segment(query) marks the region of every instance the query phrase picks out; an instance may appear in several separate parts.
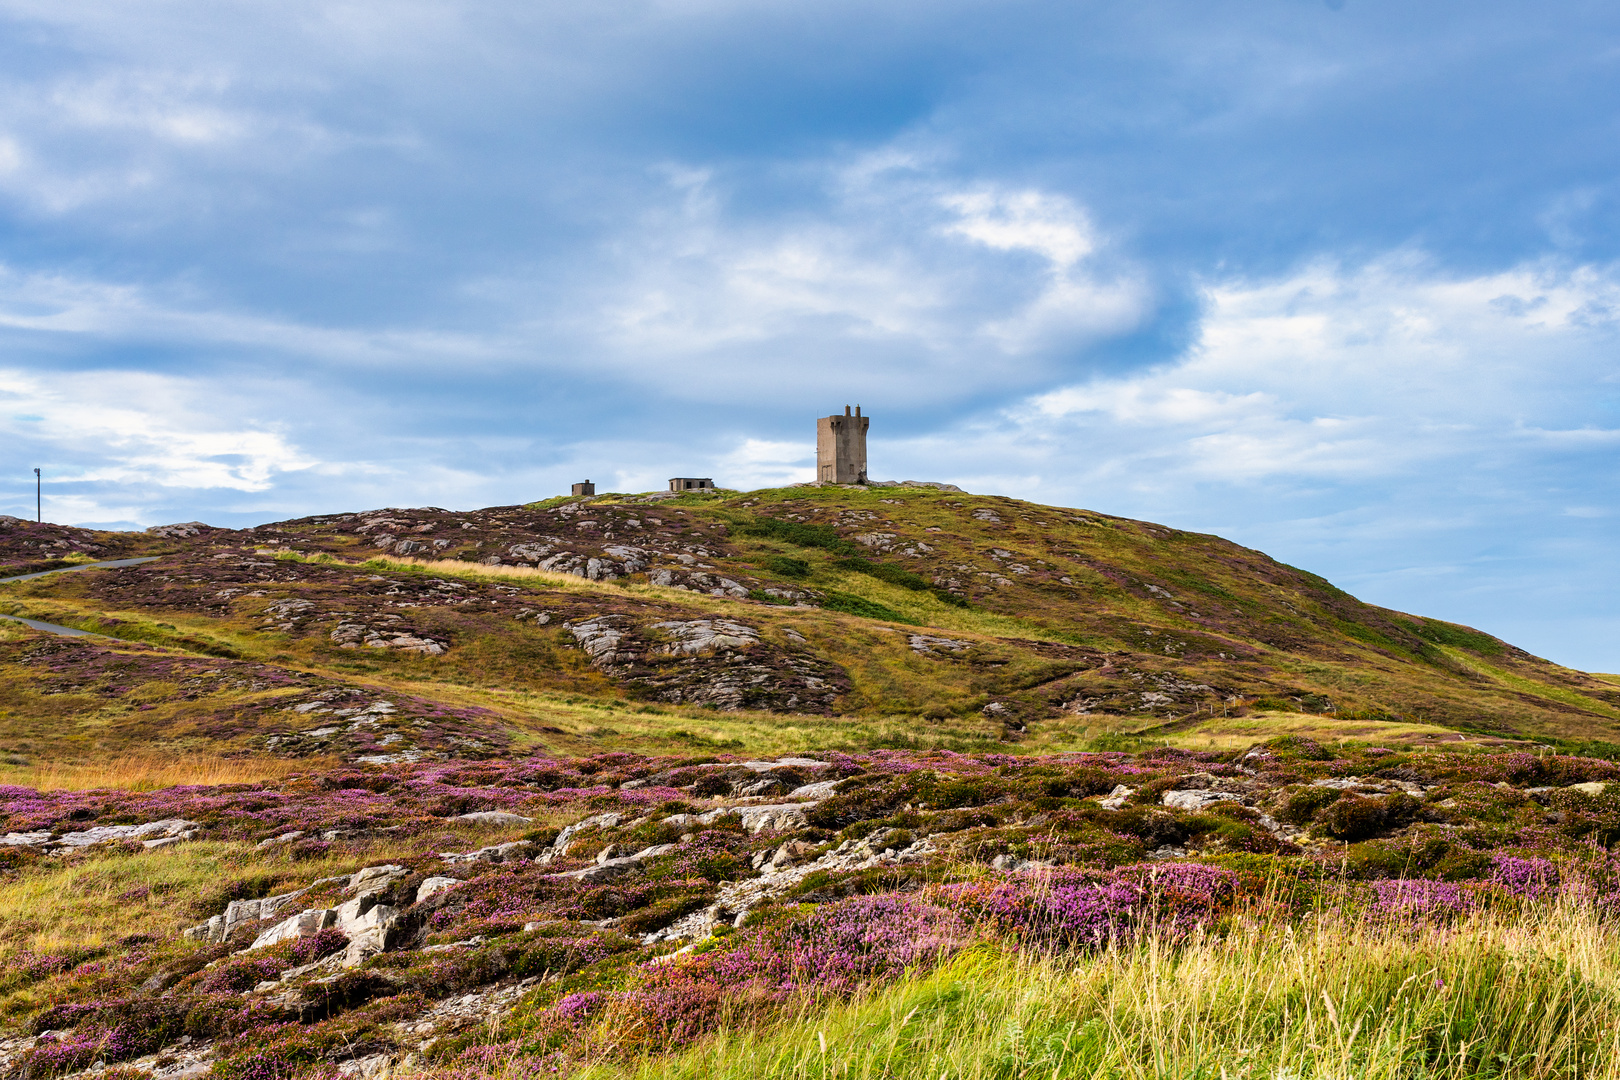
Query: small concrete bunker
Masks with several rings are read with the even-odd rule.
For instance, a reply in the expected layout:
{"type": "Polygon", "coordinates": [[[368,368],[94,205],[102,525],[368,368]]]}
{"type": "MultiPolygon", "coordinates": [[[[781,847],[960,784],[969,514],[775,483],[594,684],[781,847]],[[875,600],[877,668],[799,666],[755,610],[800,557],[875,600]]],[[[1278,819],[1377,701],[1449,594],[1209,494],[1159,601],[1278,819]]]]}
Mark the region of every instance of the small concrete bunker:
{"type": "Polygon", "coordinates": [[[670,492],[702,491],[715,491],[715,486],[712,478],[671,478],[668,482],[670,492]]]}

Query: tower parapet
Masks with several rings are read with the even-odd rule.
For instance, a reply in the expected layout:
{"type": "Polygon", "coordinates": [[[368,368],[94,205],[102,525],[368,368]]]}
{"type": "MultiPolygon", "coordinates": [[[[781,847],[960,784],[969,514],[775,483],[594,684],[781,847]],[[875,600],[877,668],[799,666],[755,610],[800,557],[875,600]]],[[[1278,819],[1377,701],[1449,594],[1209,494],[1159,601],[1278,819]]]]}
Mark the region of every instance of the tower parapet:
{"type": "Polygon", "coordinates": [[[866,437],[871,418],[861,415],[860,406],[855,406],[853,414],[847,404],[844,414],[819,418],[817,424],[817,481],[824,483],[851,484],[865,484],[868,480],[866,437]]]}

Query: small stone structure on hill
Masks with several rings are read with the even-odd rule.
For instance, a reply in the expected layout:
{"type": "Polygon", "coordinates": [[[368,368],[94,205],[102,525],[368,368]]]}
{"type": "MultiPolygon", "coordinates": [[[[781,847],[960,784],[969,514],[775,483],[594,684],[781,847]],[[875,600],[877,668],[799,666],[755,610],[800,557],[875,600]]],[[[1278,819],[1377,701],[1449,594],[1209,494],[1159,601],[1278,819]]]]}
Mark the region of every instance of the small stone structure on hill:
{"type": "Polygon", "coordinates": [[[672,478],[668,481],[670,492],[698,491],[715,491],[714,481],[710,478],[672,478]]]}
{"type": "Polygon", "coordinates": [[[850,484],[864,484],[868,481],[867,466],[866,436],[871,418],[862,416],[858,405],[851,414],[850,407],[846,405],[845,414],[819,418],[817,424],[817,481],[821,483],[850,484]]]}
{"type": "Polygon", "coordinates": [[[588,480],[583,481],[585,482],[572,484],[571,496],[594,496],[596,492],[595,484],[588,480]]]}

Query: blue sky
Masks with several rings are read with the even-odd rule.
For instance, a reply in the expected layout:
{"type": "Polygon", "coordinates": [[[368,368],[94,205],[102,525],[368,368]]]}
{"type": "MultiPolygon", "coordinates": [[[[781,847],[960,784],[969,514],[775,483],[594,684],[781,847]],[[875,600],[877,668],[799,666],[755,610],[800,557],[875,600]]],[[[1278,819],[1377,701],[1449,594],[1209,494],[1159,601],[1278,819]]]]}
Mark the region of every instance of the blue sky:
{"type": "Polygon", "coordinates": [[[676,474],[747,488],[811,477],[813,417],[859,402],[871,415],[874,476],[925,479],[1217,532],[1323,574],[1374,603],[1475,624],[1561,663],[1620,671],[1620,573],[1615,562],[1620,429],[1620,12],[1613,5],[1273,0],[1142,3],[932,2],[314,2],[0,0],[0,428],[6,449],[0,512],[30,514],[33,466],[45,469],[49,518],[121,528],[196,518],[226,525],[385,505],[468,507],[541,498],[587,476],[604,489],[645,490],[676,474]]]}

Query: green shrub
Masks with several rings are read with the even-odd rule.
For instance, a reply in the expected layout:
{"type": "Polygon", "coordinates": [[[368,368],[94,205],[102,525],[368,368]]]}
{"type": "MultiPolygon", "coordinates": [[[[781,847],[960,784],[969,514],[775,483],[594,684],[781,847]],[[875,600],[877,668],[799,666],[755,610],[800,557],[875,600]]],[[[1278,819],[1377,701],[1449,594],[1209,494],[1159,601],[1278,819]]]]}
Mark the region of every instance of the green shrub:
{"type": "Polygon", "coordinates": [[[793,579],[802,579],[808,577],[811,572],[811,566],[806,560],[784,555],[772,555],[763,559],[760,564],[763,569],[781,576],[793,579]]]}
{"type": "Polygon", "coordinates": [[[953,606],[968,607],[967,600],[945,590],[936,588],[926,579],[902,567],[892,564],[875,562],[866,558],[852,557],[839,559],[832,564],[835,569],[861,573],[912,591],[928,592],[943,602],[953,606]]]}
{"type": "Polygon", "coordinates": [[[931,587],[929,582],[920,576],[896,565],[876,562],[863,558],[854,557],[838,559],[832,564],[836,569],[865,574],[898,586],[915,591],[928,591],[931,587]]]}
{"type": "Polygon", "coordinates": [[[1299,790],[1293,793],[1278,814],[1279,819],[1290,824],[1301,825],[1309,824],[1316,816],[1317,812],[1339,800],[1344,794],[1339,789],[1311,786],[1299,790]]]}
{"type": "Polygon", "coordinates": [[[840,554],[853,555],[859,552],[858,546],[844,539],[830,526],[797,522],[768,517],[761,517],[734,522],[732,527],[736,534],[769,538],[806,548],[818,548],[840,554]]]}
{"type": "Polygon", "coordinates": [[[904,615],[882,604],[848,593],[830,591],[825,593],[822,605],[824,609],[868,618],[913,625],[920,625],[919,621],[904,615]]]}
{"type": "Polygon", "coordinates": [[[1320,820],[1326,831],[1335,838],[1349,842],[1367,839],[1383,831],[1386,819],[1382,800],[1352,795],[1345,795],[1327,807],[1320,820]]]}
{"type": "Polygon", "coordinates": [[[1264,745],[1278,756],[1286,759],[1307,760],[1332,760],[1335,754],[1305,736],[1287,735],[1269,741],[1264,745]]]}
{"type": "Polygon", "coordinates": [[[1397,828],[1412,821],[1421,810],[1421,804],[1410,795],[1399,793],[1381,798],[1359,796],[1348,793],[1327,807],[1317,818],[1327,833],[1338,839],[1350,842],[1366,839],[1390,829],[1397,828]]]}

